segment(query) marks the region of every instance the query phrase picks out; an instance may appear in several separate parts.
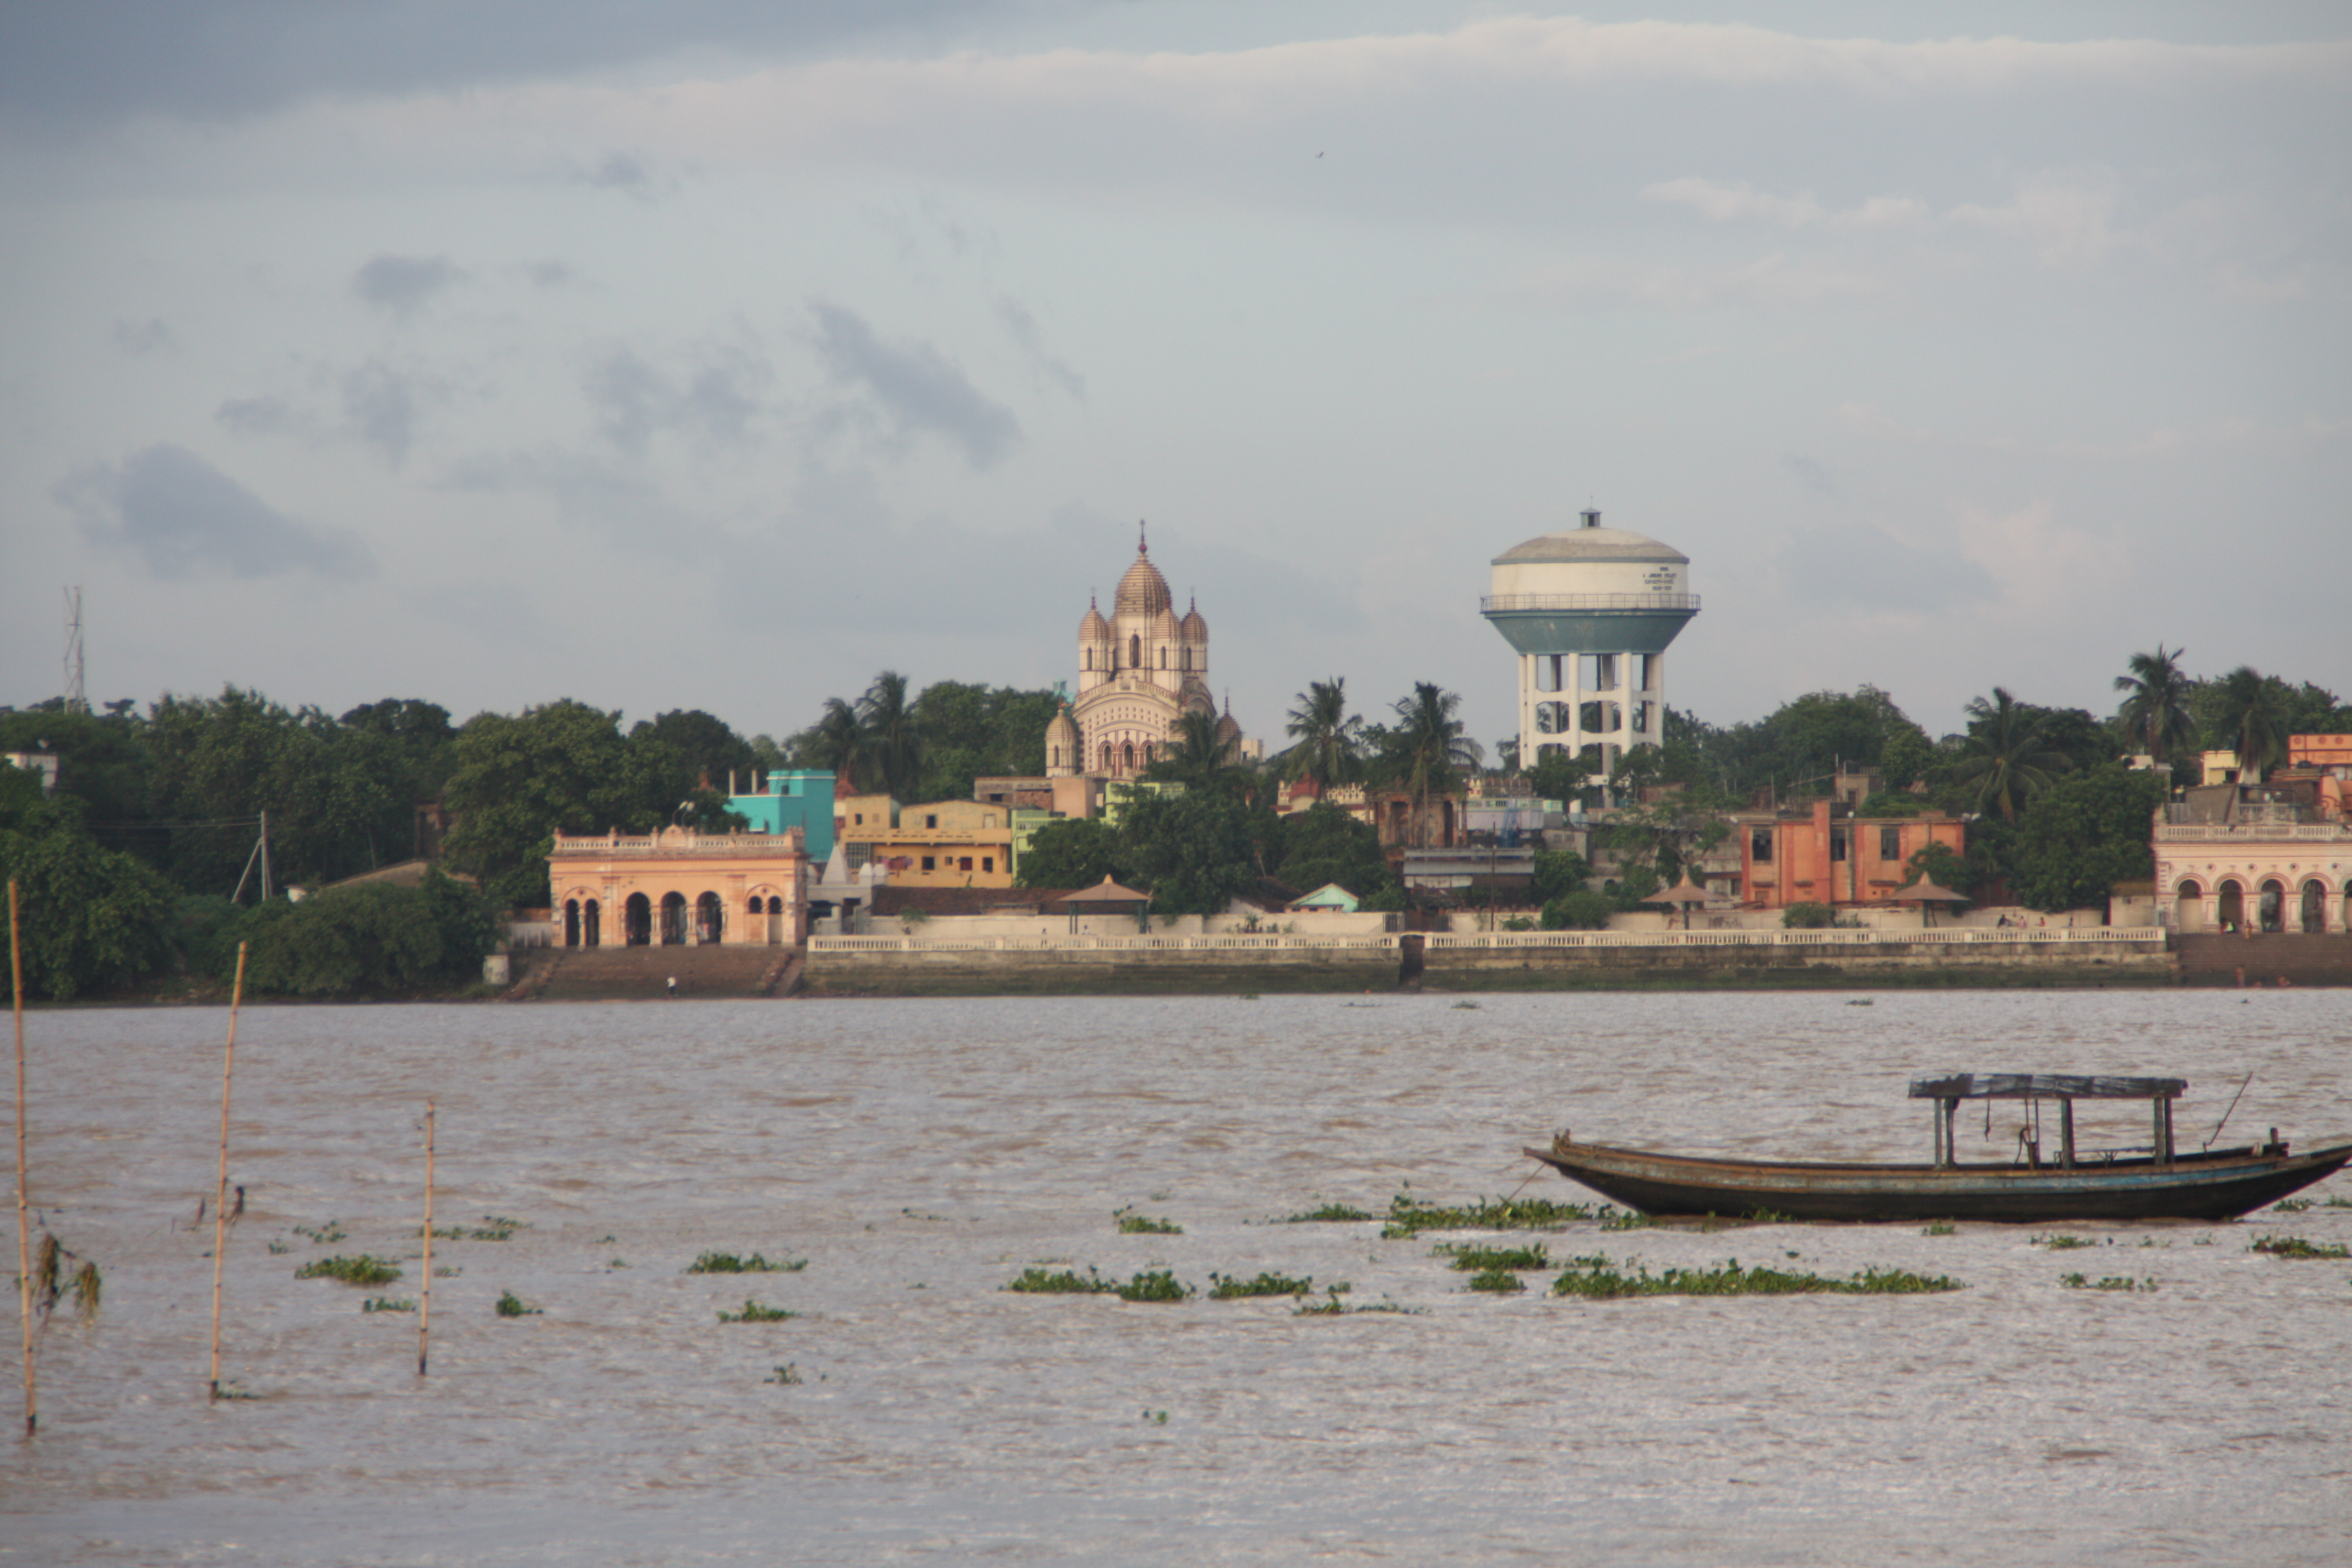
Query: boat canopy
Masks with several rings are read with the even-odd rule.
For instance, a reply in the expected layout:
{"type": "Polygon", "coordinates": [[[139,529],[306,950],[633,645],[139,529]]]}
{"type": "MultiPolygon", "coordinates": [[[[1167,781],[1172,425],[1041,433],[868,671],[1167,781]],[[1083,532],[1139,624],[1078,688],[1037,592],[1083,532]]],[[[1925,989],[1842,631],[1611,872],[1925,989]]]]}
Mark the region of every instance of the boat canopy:
{"type": "Polygon", "coordinates": [[[2187,1086],[2186,1079],[2095,1075],[2000,1073],[1917,1074],[1909,1082],[1908,1098],[1943,1100],[2061,1098],[2082,1099],[2172,1100],[2180,1096],[2187,1086]]]}

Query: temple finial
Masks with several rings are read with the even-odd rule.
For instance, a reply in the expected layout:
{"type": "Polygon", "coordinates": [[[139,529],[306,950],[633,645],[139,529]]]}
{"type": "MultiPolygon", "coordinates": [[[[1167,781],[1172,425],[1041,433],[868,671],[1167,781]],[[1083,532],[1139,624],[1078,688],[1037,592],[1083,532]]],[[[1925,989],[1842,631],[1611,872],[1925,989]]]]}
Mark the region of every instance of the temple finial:
{"type": "Polygon", "coordinates": [[[1139,554],[1148,553],[1148,547],[1146,540],[1145,520],[1139,520],[1139,554]]]}

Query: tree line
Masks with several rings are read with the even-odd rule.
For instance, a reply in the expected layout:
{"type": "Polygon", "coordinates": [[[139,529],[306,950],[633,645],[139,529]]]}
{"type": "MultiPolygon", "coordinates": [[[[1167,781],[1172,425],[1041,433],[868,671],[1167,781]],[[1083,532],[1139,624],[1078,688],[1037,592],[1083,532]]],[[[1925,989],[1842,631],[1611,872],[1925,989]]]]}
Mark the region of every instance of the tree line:
{"type": "MultiPolygon", "coordinates": [[[[830,698],[803,731],[746,737],[709,712],[681,709],[636,721],[571,699],[455,723],[447,709],[420,699],[386,699],[334,715],[239,689],[68,713],[57,702],[0,714],[0,751],[57,753],[58,790],[43,798],[30,774],[0,769],[0,861],[25,890],[30,992],[62,998],[175,972],[215,973],[257,902],[257,878],[247,874],[266,811],[274,883],[323,886],[413,857],[421,803],[446,810],[446,865],[478,886],[482,908],[544,905],[552,833],[648,832],[672,822],[723,830],[730,785],[758,769],[817,768],[908,802],[970,796],[976,776],[1041,774],[1045,729],[1063,702],[1060,692],[948,681],[921,688],[886,669],[856,699],[830,698]]],[[[1977,815],[1967,860],[1927,868],[1958,891],[2004,881],[2023,902],[2054,910],[2091,901],[2117,881],[2149,874],[2147,821],[2167,782],[2189,782],[2200,750],[2235,749],[2249,767],[2275,767],[2292,732],[2352,732],[2352,709],[2325,689],[2242,668],[2209,679],[2187,675],[2178,648],[2129,659],[2113,715],[2034,705],[2000,688],[1969,704],[1965,731],[1934,739],[1875,687],[1802,695],[1759,721],[1718,727],[1670,709],[1660,747],[1634,750],[1601,778],[1597,757],[1545,756],[1527,774],[1542,796],[1632,799],[1643,784],[1681,784],[1674,802],[1622,811],[1609,833],[1630,870],[1600,898],[1626,899],[1646,876],[1671,879],[1724,809],[1820,794],[1839,765],[1882,771],[1887,790],[1864,809],[1882,816],[1939,808],[1977,815]],[[2117,759],[2137,750],[2158,758],[2158,773],[2128,773],[2117,759]]],[[[1465,733],[1458,695],[1424,682],[1366,718],[1338,679],[1310,682],[1286,714],[1285,749],[1253,766],[1230,756],[1209,715],[1192,715],[1145,777],[1188,788],[1139,803],[1118,830],[1057,823],[1040,835],[1024,876],[1036,886],[1081,886],[1108,874],[1152,887],[1160,908],[1213,907],[1263,876],[1304,891],[1333,880],[1378,903],[1401,899],[1371,829],[1331,809],[1280,816],[1277,792],[1297,781],[1403,791],[1423,825],[1432,802],[1485,776],[1485,752],[1465,733]]],[[[355,898],[272,921],[272,943],[310,943],[264,966],[267,984],[295,992],[425,987],[475,972],[488,917],[441,889],[426,899],[352,889],[355,898]]],[[[1547,903],[1587,889],[1565,862],[1549,861],[1547,903]]]]}

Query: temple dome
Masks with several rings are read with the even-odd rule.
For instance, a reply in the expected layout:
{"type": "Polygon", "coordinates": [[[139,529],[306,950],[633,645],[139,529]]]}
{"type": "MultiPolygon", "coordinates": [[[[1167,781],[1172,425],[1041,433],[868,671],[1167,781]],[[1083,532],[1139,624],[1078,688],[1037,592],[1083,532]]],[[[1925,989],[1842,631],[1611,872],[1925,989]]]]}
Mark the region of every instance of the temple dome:
{"type": "Polygon", "coordinates": [[[1150,562],[1146,549],[1139,544],[1137,559],[1119,582],[1115,597],[1115,615],[1122,616],[1153,617],[1172,607],[1172,595],[1162,574],[1150,562]]]}
{"type": "Polygon", "coordinates": [[[1091,643],[1108,641],[1111,630],[1092,600],[1080,626],[1078,634],[1081,643],[1091,643]]]}
{"type": "Polygon", "coordinates": [[[1183,640],[1190,642],[1206,642],[1210,637],[1205,619],[1199,615],[1196,603],[1190,607],[1180,626],[1180,635],[1183,640]]]}
{"type": "Polygon", "coordinates": [[[1077,744],[1078,734],[1076,727],[1071,716],[1068,705],[1065,702],[1048,726],[1046,739],[1049,744],[1058,742],[1074,748],[1077,744]]]}

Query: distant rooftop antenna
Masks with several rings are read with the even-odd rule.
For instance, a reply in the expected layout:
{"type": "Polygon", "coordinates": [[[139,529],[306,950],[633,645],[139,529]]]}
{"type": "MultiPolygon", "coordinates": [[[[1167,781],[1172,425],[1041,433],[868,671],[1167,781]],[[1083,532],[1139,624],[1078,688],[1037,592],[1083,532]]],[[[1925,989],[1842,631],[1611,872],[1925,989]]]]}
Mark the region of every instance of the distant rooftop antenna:
{"type": "Polygon", "coordinates": [[[86,699],[82,617],[82,589],[77,585],[65,589],[65,647],[63,660],[64,686],[64,706],[68,712],[87,712],[89,706],[86,699]]]}
{"type": "Polygon", "coordinates": [[[1580,514],[1583,529],[1594,529],[1600,527],[1601,513],[1598,509],[1586,509],[1580,514]]]}

